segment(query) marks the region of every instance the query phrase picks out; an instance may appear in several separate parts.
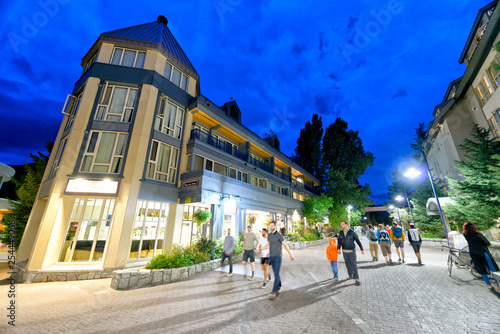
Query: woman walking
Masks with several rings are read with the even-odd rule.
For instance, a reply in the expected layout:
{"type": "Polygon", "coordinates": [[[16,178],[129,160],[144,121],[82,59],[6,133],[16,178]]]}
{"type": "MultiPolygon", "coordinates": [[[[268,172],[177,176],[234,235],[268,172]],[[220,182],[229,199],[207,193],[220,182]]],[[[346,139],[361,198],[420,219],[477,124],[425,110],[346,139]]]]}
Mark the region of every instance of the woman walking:
{"type": "MultiPolygon", "coordinates": [[[[494,272],[499,270],[498,266],[493,259],[489,250],[490,243],[483,234],[479,233],[476,225],[470,222],[466,222],[463,226],[463,234],[469,245],[469,252],[476,271],[480,274],[487,285],[488,289],[493,289],[488,276],[488,270],[494,272]]],[[[498,282],[494,277],[496,285],[500,289],[498,282]]]]}

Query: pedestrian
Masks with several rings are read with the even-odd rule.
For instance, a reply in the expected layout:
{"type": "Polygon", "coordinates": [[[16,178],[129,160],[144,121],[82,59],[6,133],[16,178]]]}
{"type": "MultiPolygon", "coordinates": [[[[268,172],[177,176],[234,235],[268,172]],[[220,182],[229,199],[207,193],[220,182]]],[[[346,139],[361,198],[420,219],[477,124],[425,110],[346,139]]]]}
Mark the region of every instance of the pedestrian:
{"type": "Polygon", "coordinates": [[[408,230],[407,232],[408,240],[413,248],[414,252],[418,259],[418,264],[421,265],[422,263],[420,250],[422,241],[419,229],[416,228],[414,223],[409,221],[408,222],[408,230]]]}
{"type": "Polygon", "coordinates": [[[270,253],[269,256],[269,263],[273,268],[274,278],[274,282],[273,289],[270,295],[269,294],[269,299],[274,300],[278,297],[281,291],[282,287],[282,283],[280,277],[280,272],[282,261],[282,247],[284,246],[289,255],[291,260],[295,260],[293,256],[283,237],[277,230],[275,221],[271,221],[269,225],[270,229],[270,233],[268,235],[268,244],[270,253]]]}
{"type": "Polygon", "coordinates": [[[393,227],[391,228],[390,233],[391,239],[394,244],[397,253],[399,258],[399,262],[405,263],[404,243],[405,239],[404,232],[402,228],[403,227],[398,226],[397,222],[395,220],[393,223],[393,227]]]}
{"type": "Polygon", "coordinates": [[[266,288],[267,286],[267,279],[271,280],[271,277],[268,271],[269,261],[269,257],[268,236],[268,232],[266,228],[263,228],[261,232],[262,232],[262,236],[259,240],[259,251],[261,258],[261,264],[264,271],[264,281],[262,287],[262,288],[266,288]]]}
{"type": "MultiPolygon", "coordinates": [[[[490,243],[483,234],[479,232],[476,225],[470,222],[466,222],[463,226],[463,234],[469,246],[469,252],[476,271],[480,274],[487,285],[488,289],[492,290],[493,289],[488,276],[488,271],[493,272],[499,271],[498,266],[494,260],[488,248],[490,243]]],[[[493,277],[499,290],[500,288],[498,281],[493,277]]]]}
{"type": "Polygon", "coordinates": [[[358,274],[356,261],[355,242],[356,242],[360,248],[362,254],[364,255],[363,247],[357,235],[353,230],[349,228],[347,221],[342,221],[341,226],[342,230],[338,234],[337,238],[338,250],[338,254],[340,254],[343,248],[343,255],[346,266],[348,273],[349,279],[355,279],[355,284],[360,286],[359,276],[358,274]]]}
{"type": "Polygon", "coordinates": [[[232,229],[228,228],[227,233],[227,235],[224,240],[223,249],[221,259],[221,267],[225,266],[224,265],[224,261],[227,257],[228,260],[229,266],[229,271],[227,275],[228,277],[232,276],[233,267],[232,258],[234,247],[234,239],[231,235],[231,230],[232,229]]]}
{"type": "Polygon", "coordinates": [[[377,232],[377,239],[383,255],[386,261],[386,264],[392,264],[391,244],[391,240],[389,232],[385,229],[383,224],[379,224],[379,229],[377,232]]]}
{"type": "Polygon", "coordinates": [[[336,244],[336,240],[333,238],[329,238],[329,245],[326,250],[326,253],[328,261],[330,261],[331,266],[335,281],[338,281],[338,267],[337,263],[338,257],[338,252],[337,254],[338,249],[336,244]]]}
{"type": "Polygon", "coordinates": [[[257,236],[252,231],[252,226],[247,225],[247,233],[244,234],[243,249],[243,256],[242,263],[244,267],[245,277],[247,276],[247,261],[249,258],[251,264],[252,274],[249,280],[252,281],[255,279],[255,250],[259,243],[257,236]]]}
{"type": "Polygon", "coordinates": [[[367,234],[367,238],[369,241],[369,245],[370,253],[374,262],[379,260],[378,259],[378,241],[377,232],[375,228],[375,227],[370,224],[368,224],[367,234]]]}

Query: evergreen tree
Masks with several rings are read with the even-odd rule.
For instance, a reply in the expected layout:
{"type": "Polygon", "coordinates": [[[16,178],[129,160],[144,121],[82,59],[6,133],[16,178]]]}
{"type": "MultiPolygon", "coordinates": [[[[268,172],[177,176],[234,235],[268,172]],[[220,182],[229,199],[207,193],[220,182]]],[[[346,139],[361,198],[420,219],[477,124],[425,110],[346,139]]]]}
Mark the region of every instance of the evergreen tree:
{"type": "Polygon", "coordinates": [[[321,167],[321,158],[322,154],[321,149],[321,145],[324,129],[323,131],[322,119],[317,114],[313,114],[312,121],[308,121],[303,129],[300,130],[300,135],[297,141],[297,146],[295,149],[295,154],[300,156],[300,160],[303,167],[317,178],[321,179],[322,172],[321,167]]]}
{"type": "Polygon", "coordinates": [[[463,180],[449,178],[450,186],[454,193],[452,196],[455,203],[454,205],[448,205],[445,210],[448,216],[459,224],[469,221],[473,222],[482,230],[488,229],[497,224],[500,217],[500,187],[498,181],[498,176],[500,172],[500,168],[499,161],[493,157],[498,151],[500,143],[492,138],[490,129],[486,129],[474,124],[471,133],[472,139],[465,139],[463,144],[459,146],[464,152],[465,161],[457,161],[455,165],[463,178],[463,180]]]}
{"type": "Polygon", "coordinates": [[[370,204],[370,200],[366,197],[372,193],[368,184],[360,185],[357,180],[363,175],[367,168],[373,165],[374,158],[372,153],[364,150],[358,131],[348,130],[348,126],[347,122],[338,117],[334,122],[326,128],[323,140],[323,152],[322,165],[326,172],[323,177],[323,184],[327,194],[332,197],[335,204],[332,213],[332,218],[339,218],[344,216],[343,212],[348,204],[352,205],[357,209],[363,209],[370,204]]]}
{"type": "MultiPolygon", "coordinates": [[[[29,154],[33,161],[31,164],[25,164],[26,175],[21,178],[14,177],[11,181],[15,183],[17,188],[16,193],[19,201],[9,201],[14,210],[4,215],[3,219],[4,227],[4,236],[1,241],[7,245],[8,241],[11,221],[16,221],[14,246],[17,249],[21,241],[34,202],[49,158],[49,156],[39,152],[37,155],[29,154]]],[[[49,141],[46,145],[46,149],[50,152],[52,149],[53,143],[49,141]]]]}

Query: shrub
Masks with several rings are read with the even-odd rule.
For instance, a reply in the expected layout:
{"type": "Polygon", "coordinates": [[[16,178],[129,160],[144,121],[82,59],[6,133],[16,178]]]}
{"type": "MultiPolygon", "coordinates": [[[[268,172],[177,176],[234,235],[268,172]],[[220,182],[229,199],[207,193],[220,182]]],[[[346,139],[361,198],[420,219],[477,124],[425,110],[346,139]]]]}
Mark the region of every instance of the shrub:
{"type": "Polygon", "coordinates": [[[210,238],[206,236],[201,236],[194,245],[195,248],[200,252],[208,255],[210,259],[214,259],[215,257],[215,253],[216,241],[215,241],[210,238]]]}
{"type": "Polygon", "coordinates": [[[197,249],[195,245],[184,248],[182,246],[176,245],[173,246],[163,254],[158,255],[153,258],[145,267],[147,269],[159,269],[168,268],[166,269],[175,268],[186,267],[198,263],[205,262],[210,260],[209,254],[201,252],[197,249]]]}

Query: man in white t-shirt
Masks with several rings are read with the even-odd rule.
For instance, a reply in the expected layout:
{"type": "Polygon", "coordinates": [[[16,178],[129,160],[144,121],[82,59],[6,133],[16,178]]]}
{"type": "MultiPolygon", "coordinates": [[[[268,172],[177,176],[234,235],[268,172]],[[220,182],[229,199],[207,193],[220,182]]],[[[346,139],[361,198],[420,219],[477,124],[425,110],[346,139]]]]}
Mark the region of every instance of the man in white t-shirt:
{"type": "Polygon", "coordinates": [[[261,262],[264,272],[264,282],[262,286],[262,288],[266,288],[267,286],[267,280],[271,280],[271,276],[268,272],[269,260],[269,255],[268,238],[267,240],[268,234],[267,229],[263,228],[265,229],[262,229],[262,235],[259,240],[259,247],[258,247],[261,258],[261,262]]]}

